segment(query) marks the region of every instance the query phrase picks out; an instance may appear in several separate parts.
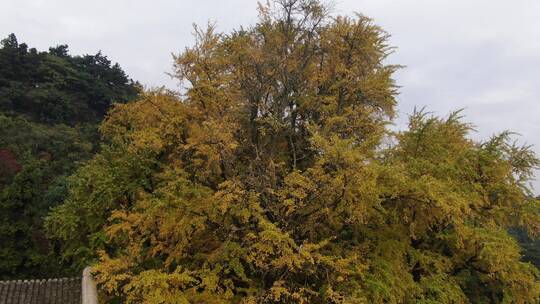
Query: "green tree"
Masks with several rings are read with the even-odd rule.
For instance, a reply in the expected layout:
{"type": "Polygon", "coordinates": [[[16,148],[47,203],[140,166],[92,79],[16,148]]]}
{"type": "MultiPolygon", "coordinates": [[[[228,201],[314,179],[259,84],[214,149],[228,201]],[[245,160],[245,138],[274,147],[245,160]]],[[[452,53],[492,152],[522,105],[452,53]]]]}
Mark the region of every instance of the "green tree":
{"type": "Polygon", "coordinates": [[[1,42],[0,55],[0,279],[61,276],[69,273],[58,252],[56,244],[46,238],[43,228],[43,219],[50,209],[64,200],[67,193],[67,179],[83,161],[88,160],[98,149],[99,136],[97,130],[97,125],[113,102],[124,102],[137,96],[139,89],[135,83],[129,80],[118,64],[114,65],[102,54],[79,56],[70,56],[66,45],[61,45],[44,52],[39,52],[23,43],[19,44],[15,35],[11,34],[1,42]]]}
{"type": "Polygon", "coordinates": [[[35,48],[29,49],[25,43],[19,44],[15,35],[11,34],[8,38],[2,40],[0,51],[0,112],[24,115],[32,120],[47,123],[63,123],[73,125],[84,122],[98,123],[113,102],[125,102],[136,97],[138,93],[138,85],[128,78],[118,64],[111,65],[110,60],[99,52],[95,55],[73,56],[69,55],[67,45],[62,45],[52,48],[47,52],[38,52],[35,48]]]}
{"type": "Polygon", "coordinates": [[[62,274],[59,256],[55,254],[53,244],[46,239],[43,229],[43,218],[51,207],[63,201],[67,191],[66,176],[72,173],[80,161],[88,159],[92,154],[93,146],[84,130],[69,127],[65,125],[47,126],[29,121],[23,118],[6,116],[0,113],[0,147],[11,155],[18,164],[20,169],[10,174],[10,178],[0,183],[0,241],[2,245],[0,251],[0,278],[49,276],[62,274]]]}

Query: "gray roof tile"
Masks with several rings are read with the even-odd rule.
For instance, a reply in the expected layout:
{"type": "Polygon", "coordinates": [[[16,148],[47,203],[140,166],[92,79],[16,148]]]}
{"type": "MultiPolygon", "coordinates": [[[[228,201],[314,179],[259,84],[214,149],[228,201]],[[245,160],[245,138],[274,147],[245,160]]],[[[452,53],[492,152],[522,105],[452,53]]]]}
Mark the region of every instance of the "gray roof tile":
{"type": "Polygon", "coordinates": [[[67,278],[43,280],[24,280],[0,281],[0,304],[81,304],[81,277],[76,278],[67,278]]]}

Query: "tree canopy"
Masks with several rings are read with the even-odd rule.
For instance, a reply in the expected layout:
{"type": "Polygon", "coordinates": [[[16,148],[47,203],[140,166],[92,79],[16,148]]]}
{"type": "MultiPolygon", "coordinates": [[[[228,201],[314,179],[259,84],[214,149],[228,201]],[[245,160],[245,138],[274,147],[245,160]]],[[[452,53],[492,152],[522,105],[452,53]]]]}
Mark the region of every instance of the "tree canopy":
{"type": "Polygon", "coordinates": [[[148,91],[136,102],[116,105],[99,128],[105,143],[101,151],[69,178],[69,192],[64,203],[54,208],[45,221],[48,234],[61,243],[64,259],[81,264],[93,263],[99,285],[108,302],[137,303],[531,303],[540,298],[540,279],[538,269],[521,259],[520,247],[506,229],[520,225],[531,237],[540,234],[540,201],[532,197],[526,182],[540,162],[528,147],[517,146],[506,132],[480,143],[468,138],[472,129],[457,112],[443,118],[421,111],[412,113],[407,131],[392,132],[388,127],[394,117],[397,89],[392,77],[398,66],[385,64],[391,50],[386,33],[365,16],[335,17],[317,0],[280,0],[261,6],[258,24],[223,34],[210,25],[205,29],[196,28],[196,43],[175,57],[175,74],[185,85],[182,95],[164,91],[148,91]]]}
{"type": "Polygon", "coordinates": [[[0,56],[0,111],[22,115],[39,122],[72,124],[84,122],[99,122],[105,114],[113,102],[125,102],[136,97],[138,92],[137,85],[127,77],[118,64],[111,65],[111,61],[99,51],[96,55],[73,56],[68,55],[68,45],[61,45],[50,48],[48,52],[40,52],[24,43],[19,44],[15,35],[11,34],[1,41],[0,56]]]}
{"type": "Polygon", "coordinates": [[[18,44],[16,36],[12,34],[1,42],[0,55],[0,278],[41,278],[68,274],[69,264],[63,263],[54,243],[47,239],[43,227],[43,219],[50,209],[63,201],[67,193],[67,179],[82,162],[89,159],[99,149],[97,125],[113,102],[124,102],[137,96],[139,89],[136,83],[128,79],[117,63],[113,65],[103,54],[79,56],[69,56],[66,45],[57,46],[46,52],[39,52],[23,43],[18,44]]]}

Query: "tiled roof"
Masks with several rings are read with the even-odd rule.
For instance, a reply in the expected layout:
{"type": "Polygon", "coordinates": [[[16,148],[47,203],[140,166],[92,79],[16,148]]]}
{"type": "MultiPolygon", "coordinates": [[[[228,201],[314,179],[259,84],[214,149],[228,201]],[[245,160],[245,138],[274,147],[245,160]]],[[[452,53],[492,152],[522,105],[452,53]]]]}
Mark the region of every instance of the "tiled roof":
{"type": "Polygon", "coordinates": [[[81,304],[81,277],[76,278],[67,278],[43,280],[24,280],[0,281],[0,304],[81,304]]]}

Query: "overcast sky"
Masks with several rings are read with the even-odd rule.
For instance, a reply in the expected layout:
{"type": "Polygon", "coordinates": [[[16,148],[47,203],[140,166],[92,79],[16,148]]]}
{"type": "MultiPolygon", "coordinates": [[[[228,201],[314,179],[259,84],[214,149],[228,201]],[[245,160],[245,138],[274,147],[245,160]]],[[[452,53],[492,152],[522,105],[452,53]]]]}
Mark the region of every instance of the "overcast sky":
{"type": "MultiPolygon", "coordinates": [[[[334,13],[348,15],[359,12],[370,17],[392,35],[391,44],[398,48],[388,62],[407,66],[395,75],[400,86],[398,127],[402,125],[415,106],[426,106],[428,110],[442,115],[463,107],[467,120],[478,126],[475,139],[484,139],[495,133],[508,129],[521,134],[520,141],[535,145],[535,151],[540,154],[540,102],[540,1],[536,0],[338,0],[334,2],[334,13]]],[[[97,0],[87,1],[65,0],[0,0],[0,36],[4,37],[13,32],[20,40],[43,51],[56,44],[69,44],[71,54],[93,54],[100,50],[114,62],[118,62],[131,77],[149,87],[164,85],[172,89],[177,84],[166,75],[172,65],[171,53],[178,53],[193,42],[192,23],[203,25],[209,21],[216,22],[219,30],[225,32],[240,25],[253,24],[257,19],[257,2],[252,0],[97,0]]],[[[540,182],[535,182],[536,193],[540,193],[540,182]]]]}

